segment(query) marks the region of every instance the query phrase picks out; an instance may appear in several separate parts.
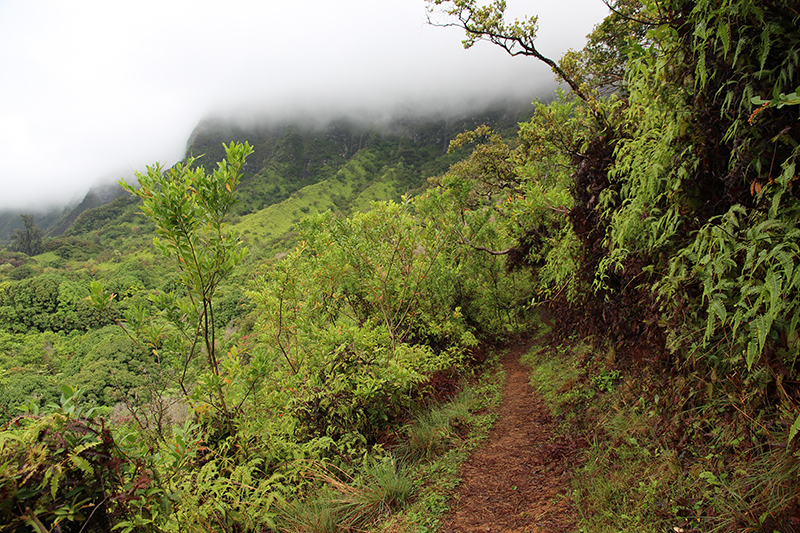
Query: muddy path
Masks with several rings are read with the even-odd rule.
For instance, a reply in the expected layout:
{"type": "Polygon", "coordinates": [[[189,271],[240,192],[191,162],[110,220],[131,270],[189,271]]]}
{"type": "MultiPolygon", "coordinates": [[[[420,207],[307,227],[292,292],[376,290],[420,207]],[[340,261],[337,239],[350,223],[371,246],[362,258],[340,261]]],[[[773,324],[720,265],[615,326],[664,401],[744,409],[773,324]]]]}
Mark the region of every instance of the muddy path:
{"type": "Polygon", "coordinates": [[[454,497],[449,515],[444,519],[440,532],[445,533],[557,533],[574,531],[575,515],[569,496],[569,468],[576,455],[575,444],[556,438],[552,426],[556,423],[543,402],[528,383],[529,369],[519,359],[530,347],[530,340],[512,345],[501,361],[506,373],[503,402],[498,412],[499,417],[486,443],[474,453],[462,468],[462,483],[454,497]]]}

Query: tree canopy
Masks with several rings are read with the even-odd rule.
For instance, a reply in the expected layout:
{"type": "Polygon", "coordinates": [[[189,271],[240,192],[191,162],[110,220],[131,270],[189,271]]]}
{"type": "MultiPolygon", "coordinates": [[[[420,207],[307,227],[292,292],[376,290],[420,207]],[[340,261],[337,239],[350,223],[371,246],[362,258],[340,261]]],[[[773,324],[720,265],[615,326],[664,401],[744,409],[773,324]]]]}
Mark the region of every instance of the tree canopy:
{"type": "Polygon", "coordinates": [[[24,229],[16,229],[10,237],[9,250],[17,252],[21,252],[31,256],[41,253],[42,249],[42,237],[41,230],[33,223],[34,217],[33,215],[20,214],[20,218],[24,225],[24,229]]]}

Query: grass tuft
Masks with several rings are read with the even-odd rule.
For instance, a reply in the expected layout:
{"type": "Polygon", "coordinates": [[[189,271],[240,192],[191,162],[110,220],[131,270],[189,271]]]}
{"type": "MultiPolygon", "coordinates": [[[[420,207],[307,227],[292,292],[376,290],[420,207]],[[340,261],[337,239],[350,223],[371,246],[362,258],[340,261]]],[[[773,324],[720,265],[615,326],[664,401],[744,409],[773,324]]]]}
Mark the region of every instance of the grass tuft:
{"type": "Polygon", "coordinates": [[[409,499],[414,491],[413,479],[409,475],[407,469],[398,464],[393,457],[385,457],[380,460],[371,460],[362,473],[360,479],[350,483],[346,483],[338,480],[330,480],[330,485],[340,493],[340,504],[346,523],[361,525],[368,525],[402,507],[409,499]]]}
{"type": "Polygon", "coordinates": [[[288,502],[280,509],[277,520],[279,531],[286,533],[340,533],[341,517],[339,506],[334,494],[330,491],[322,491],[314,497],[306,500],[295,500],[288,502]]]}

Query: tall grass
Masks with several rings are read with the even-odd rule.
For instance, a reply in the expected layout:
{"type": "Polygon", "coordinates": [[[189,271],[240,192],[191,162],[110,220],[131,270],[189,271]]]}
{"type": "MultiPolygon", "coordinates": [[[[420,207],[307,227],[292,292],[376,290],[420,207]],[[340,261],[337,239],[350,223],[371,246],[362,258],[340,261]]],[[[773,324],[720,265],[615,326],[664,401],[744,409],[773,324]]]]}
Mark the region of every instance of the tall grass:
{"type": "Polygon", "coordinates": [[[746,388],[737,391],[721,383],[706,383],[700,376],[670,375],[653,368],[630,367],[621,373],[605,371],[608,361],[601,350],[588,350],[585,345],[574,349],[562,348],[529,353],[526,359],[532,366],[532,382],[551,408],[562,419],[560,430],[569,437],[586,442],[580,463],[575,465],[571,481],[576,508],[581,514],[580,531],[588,533],[671,531],[713,532],[736,531],[794,532],[800,530],[790,516],[800,500],[798,486],[800,463],[791,449],[780,442],[784,435],[767,427],[748,412],[741,399],[749,397],[746,388]],[[621,376],[615,382],[608,376],[621,376]]]}

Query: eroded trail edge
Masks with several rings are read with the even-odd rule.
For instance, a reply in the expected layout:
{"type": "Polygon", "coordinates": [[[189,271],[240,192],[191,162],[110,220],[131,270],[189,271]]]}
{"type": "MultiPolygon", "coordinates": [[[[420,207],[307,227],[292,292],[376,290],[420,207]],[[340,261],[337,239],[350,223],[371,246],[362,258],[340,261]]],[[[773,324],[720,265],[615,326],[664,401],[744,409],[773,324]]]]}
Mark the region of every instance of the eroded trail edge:
{"type": "Polygon", "coordinates": [[[543,402],[528,383],[529,369],[519,359],[531,347],[531,342],[519,342],[500,360],[506,372],[503,402],[498,411],[499,418],[486,443],[474,453],[462,468],[462,483],[455,495],[450,514],[444,520],[440,532],[476,532],[489,533],[512,532],[566,532],[574,530],[575,516],[569,496],[569,466],[575,455],[575,445],[558,436],[553,426],[556,422],[543,402]]]}

